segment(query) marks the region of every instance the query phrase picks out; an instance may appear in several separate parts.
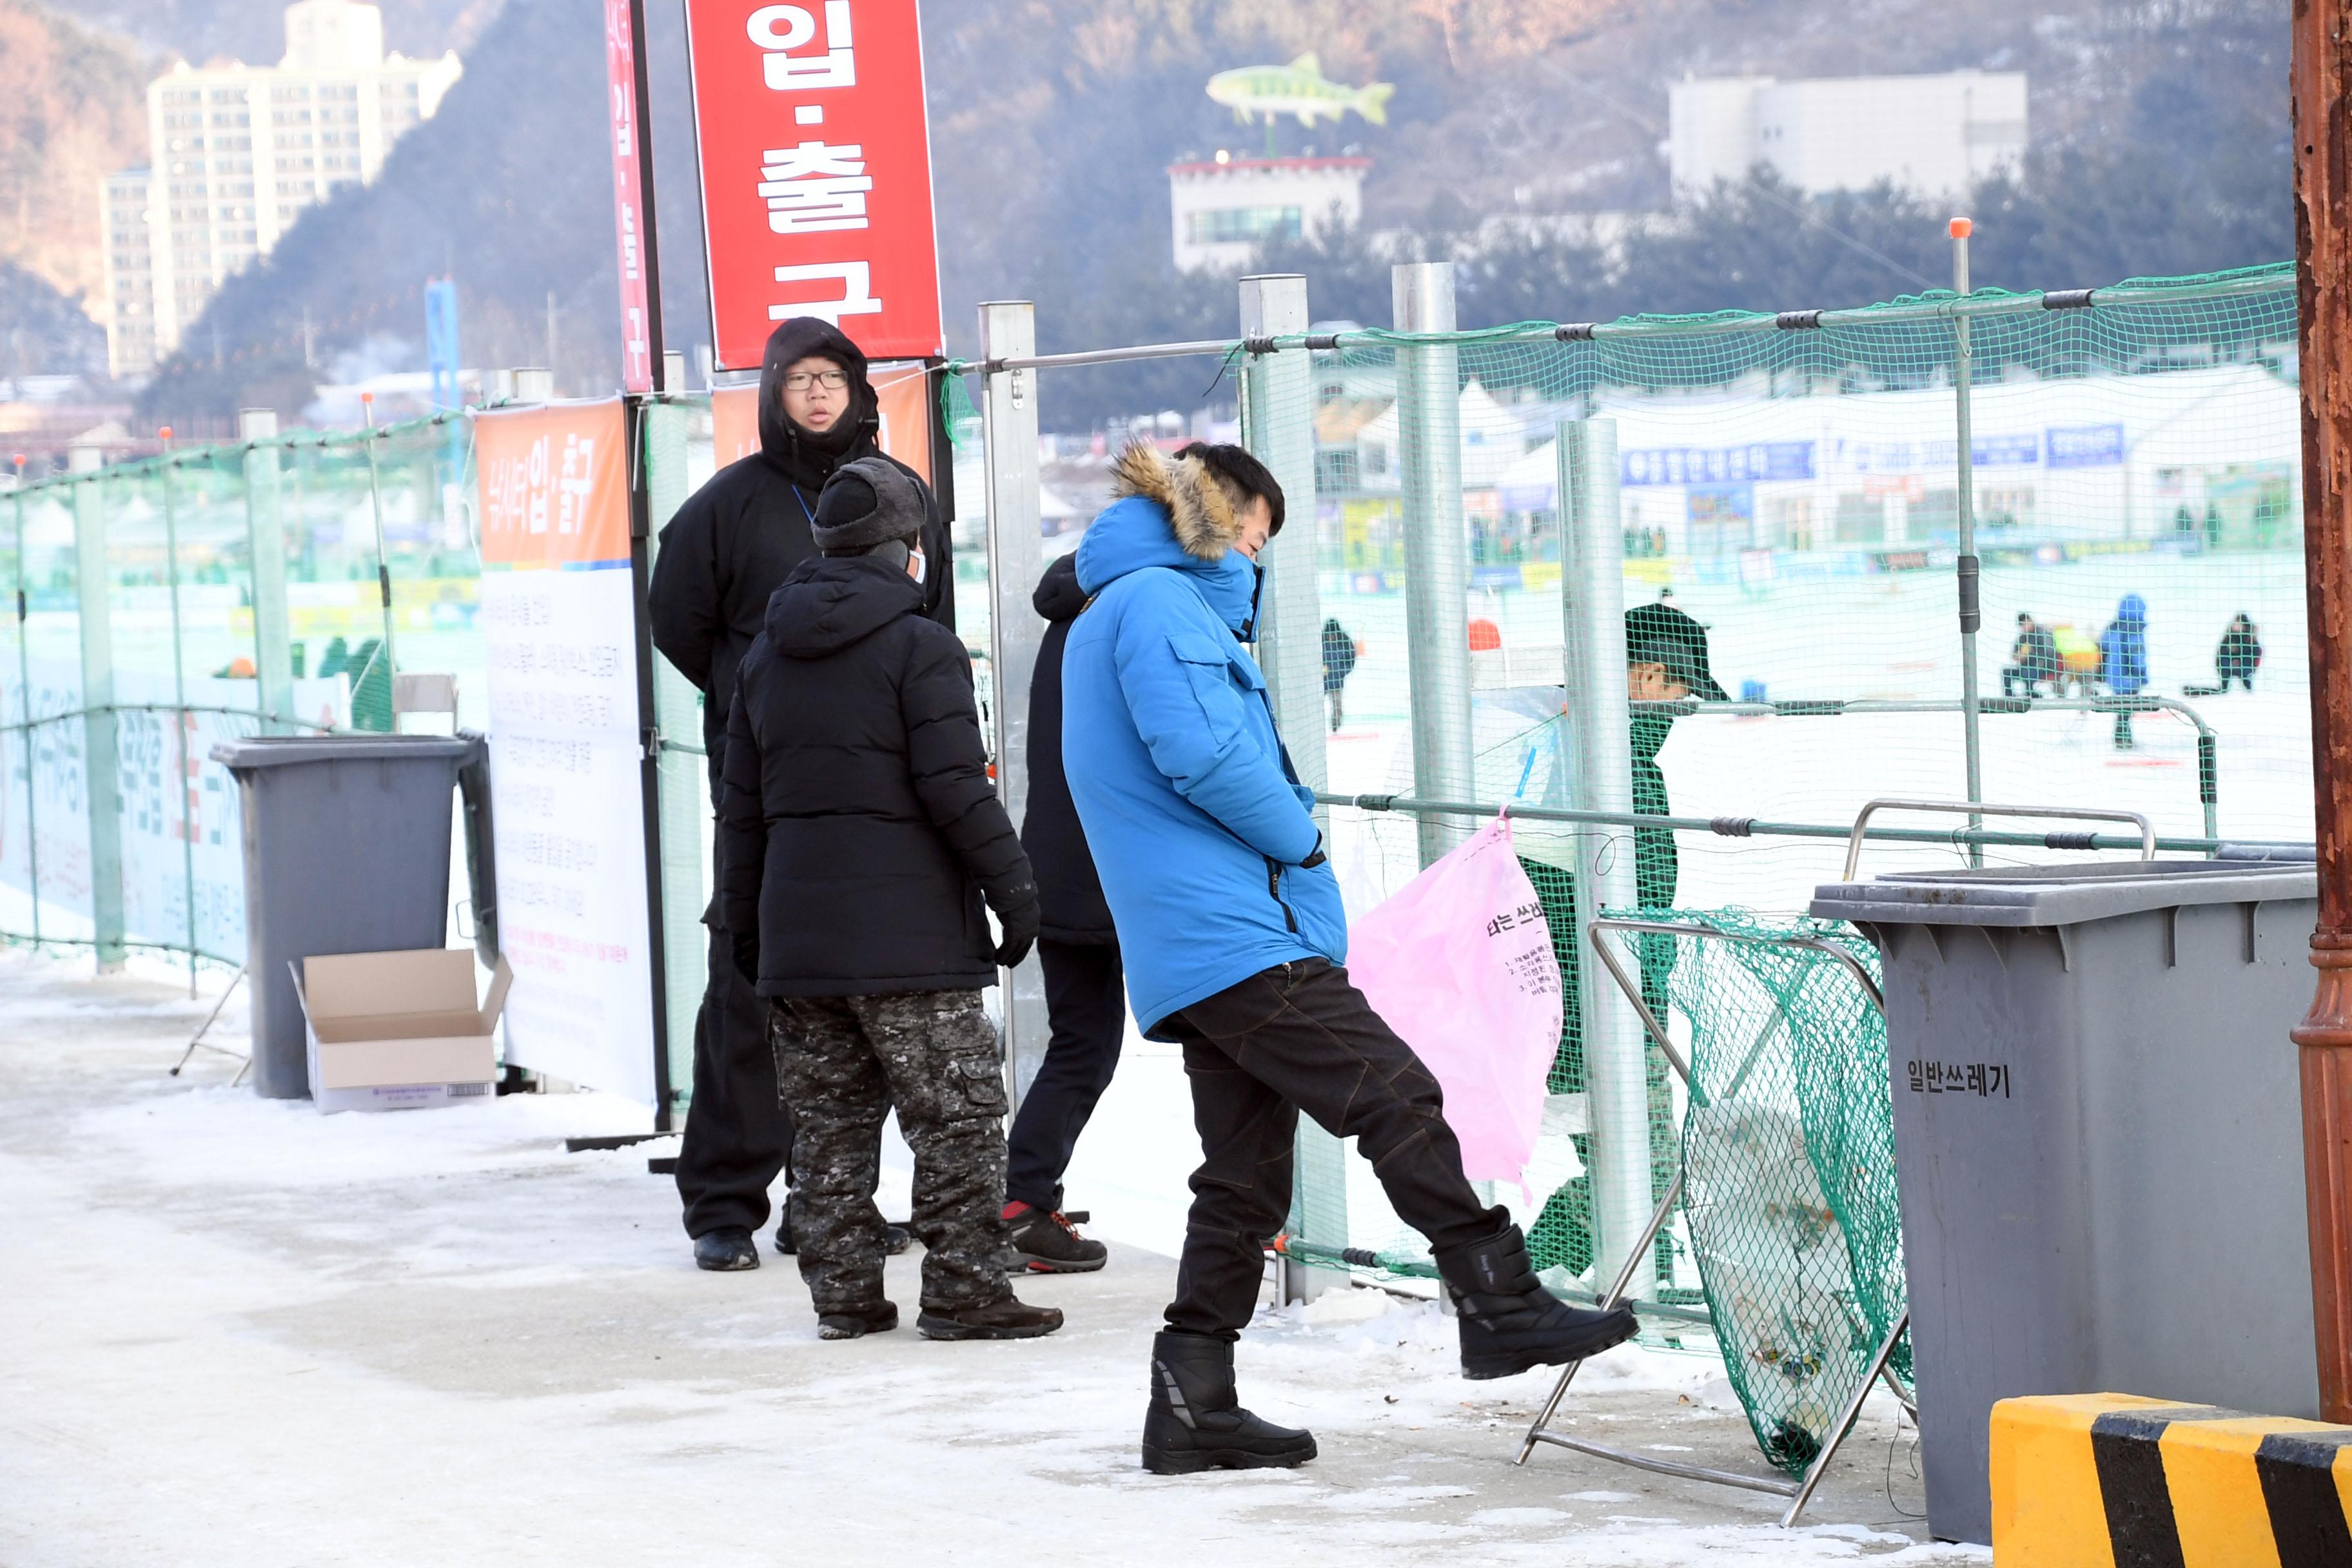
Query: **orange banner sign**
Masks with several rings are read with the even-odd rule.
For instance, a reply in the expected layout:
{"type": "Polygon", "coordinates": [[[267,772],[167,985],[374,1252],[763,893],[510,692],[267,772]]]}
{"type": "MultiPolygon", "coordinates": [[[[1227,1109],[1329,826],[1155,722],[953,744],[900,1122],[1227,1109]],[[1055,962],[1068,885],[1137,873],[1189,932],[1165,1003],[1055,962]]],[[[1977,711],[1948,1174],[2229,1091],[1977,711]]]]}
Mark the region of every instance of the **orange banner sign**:
{"type": "Polygon", "coordinates": [[[621,402],[617,401],[482,413],[475,420],[482,557],[485,563],[524,569],[623,565],[630,559],[625,458],[626,428],[621,402]]]}

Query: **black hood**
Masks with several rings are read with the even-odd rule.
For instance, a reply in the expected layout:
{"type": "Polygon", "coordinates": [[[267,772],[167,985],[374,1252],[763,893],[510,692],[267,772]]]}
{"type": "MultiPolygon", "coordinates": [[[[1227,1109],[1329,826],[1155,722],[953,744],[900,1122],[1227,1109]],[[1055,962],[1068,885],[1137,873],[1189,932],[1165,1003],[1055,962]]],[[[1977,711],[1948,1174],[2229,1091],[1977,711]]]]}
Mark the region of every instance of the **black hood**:
{"type": "Polygon", "coordinates": [[[1051,624],[1074,620],[1090,600],[1078,582],[1076,552],[1072,552],[1058,558],[1047,566],[1033,595],[1033,605],[1038,615],[1051,624]]]}
{"type": "Polygon", "coordinates": [[[800,563],[769,600],[763,633],[779,654],[803,659],[827,657],[858,642],[900,616],[921,614],[924,591],[902,567],[866,556],[814,558],[800,563]]]}
{"type": "Polygon", "coordinates": [[[869,381],[866,357],[840,329],[816,317],[795,317],[778,324],[765,346],[759,392],[758,426],[762,458],[803,488],[818,490],[838,464],[877,447],[880,425],[878,402],[869,381]],[[782,379],[790,365],[811,355],[833,360],[849,374],[849,407],[832,429],[822,434],[803,430],[784,416],[781,403],[782,379]]]}

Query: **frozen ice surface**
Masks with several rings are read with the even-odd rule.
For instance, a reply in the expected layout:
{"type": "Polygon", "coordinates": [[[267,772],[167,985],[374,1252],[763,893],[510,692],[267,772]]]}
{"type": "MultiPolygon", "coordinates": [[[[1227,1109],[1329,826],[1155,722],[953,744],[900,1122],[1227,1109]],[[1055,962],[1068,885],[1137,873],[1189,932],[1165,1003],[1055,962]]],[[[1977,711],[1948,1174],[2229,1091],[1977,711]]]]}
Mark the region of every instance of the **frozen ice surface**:
{"type": "MultiPolygon", "coordinates": [[[[1071,1191],[1115,1249],[1103,1274],[1020,1283],[1071,1317],[1057,1337],[1013,1345],[933,1345],[906,1330],[847,1344],[820,1343],[799,1279],[772,1255],[759,1272],[718,1277],[692,1268],[670,1182],[646,1173],[646,1147],[567,1156],[563,1136],[642,1130],[643,1110],[597,1094],[501,1099],[491,1107],[335,1118],[227,1088],[233,1063],[201,1056],[180,1080],[164,1075],[220,984],[194,1004],[168,968],[93,982],[84,962],[0,954],[0,1555],[13,1568],[68,1564],[580,1563],[1328,1562],[1452,1549],[1496,1564],[1982,1563],[1982,1552],[1922,1543],[1910,1438],[1874,1405],[1803,1531],[1779,1531],[1772,1499],[1657,1479],[1555,1450],[1510,1466],[1545,1377],[1471,1384],[1454,1369],[1450,1325],[1430,1306],[1361,1289],[1261,1316],[1238,1350],[1244,1394],[1271,1417],[1311,1424],[1323,1455],[1304,1471],[1153,1479],[1135,1465],[1149,1339],[1168,1294],[1192,1147],[1181,1065],[1155,1047],[1136,1049],[1082,1148],[1071,1191]]],[[[1710,1361],[1622,1351],[1587,1369],[1562,1417],[1624,1446],[1669,1445],[1727,1468],[1759,1463],[1710,1361]]],[[[893,1295],[912,1307],[919,1258],[892,1264],[893,1295]]],[[[894,1149],[890,1207],[904,1204],[905,1153],[894,1149]]]]}

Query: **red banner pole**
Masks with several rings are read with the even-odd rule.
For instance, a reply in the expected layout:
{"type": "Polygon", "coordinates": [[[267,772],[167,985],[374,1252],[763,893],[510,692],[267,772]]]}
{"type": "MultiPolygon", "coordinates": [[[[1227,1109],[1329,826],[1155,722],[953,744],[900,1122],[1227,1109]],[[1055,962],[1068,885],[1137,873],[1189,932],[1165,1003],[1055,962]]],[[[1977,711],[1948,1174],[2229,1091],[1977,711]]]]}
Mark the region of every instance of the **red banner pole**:
{"type": "Polygon", "coordinates": [[[610,128],[615,197],[616,238],[624,353],[623,389],[631,394],[681,390],[665,386],[657,243],[646,51],[644,0],[605,0],[610,128]]]}

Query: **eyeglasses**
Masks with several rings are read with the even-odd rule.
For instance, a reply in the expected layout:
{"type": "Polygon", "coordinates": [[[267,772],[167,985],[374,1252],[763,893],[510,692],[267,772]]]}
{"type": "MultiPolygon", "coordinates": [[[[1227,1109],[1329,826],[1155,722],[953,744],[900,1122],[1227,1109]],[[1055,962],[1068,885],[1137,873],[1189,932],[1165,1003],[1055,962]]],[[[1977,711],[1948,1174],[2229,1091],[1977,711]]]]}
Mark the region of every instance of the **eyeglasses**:
{"type": "Polygon", "coordinates": [[[783,379],[783,385],[788,391],[805,392],[814,385],[820,385],[829,390],[840,390],[845,388],[848,379],[846,372],[837,369],[815,373],[797,372],[788,374],[783,379]]]}

